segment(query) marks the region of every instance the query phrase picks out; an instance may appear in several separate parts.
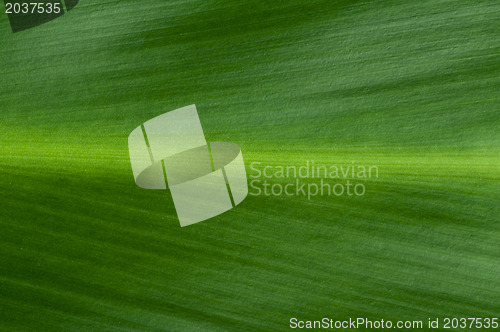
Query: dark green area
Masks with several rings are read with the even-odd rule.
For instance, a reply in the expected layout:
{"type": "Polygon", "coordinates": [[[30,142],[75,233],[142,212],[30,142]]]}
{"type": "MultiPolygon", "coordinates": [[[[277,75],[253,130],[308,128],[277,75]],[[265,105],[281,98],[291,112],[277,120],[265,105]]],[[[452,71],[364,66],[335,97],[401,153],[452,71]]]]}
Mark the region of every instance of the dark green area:
{"type": "MultiPolygon", "coordinates": [[[[63,1],[59,0],[47,0],[36,2],[33,0],[4,0],[5,8],[5,12],[8,16],[12,31],[13,33],[18,32],[35,27],[48,22],[63,15],[65,12],[65,5],[63,1]]],[[[77,3],[72,3],[72,7],[67,9],[69,10],[74,7],[77,3]]]]}

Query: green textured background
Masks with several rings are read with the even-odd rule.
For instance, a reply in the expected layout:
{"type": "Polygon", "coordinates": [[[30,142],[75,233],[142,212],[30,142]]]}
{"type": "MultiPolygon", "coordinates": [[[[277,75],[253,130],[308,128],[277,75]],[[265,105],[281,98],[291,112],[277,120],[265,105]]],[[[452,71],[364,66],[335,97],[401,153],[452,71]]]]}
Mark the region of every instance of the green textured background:
{"type": "Polygon", "coordinates": [[[141,1],[84,0],[76,8],[56,21],[13,35],[5,13],[0,16],[0,330],[76,330],[273,331],[289,329],[289,318],[309,319],[363,317],[386,320],[500,316],[500,131],[500,4],[497,0],[461,1],[141,1]],[[236,208],[210,220],[181,229],[168,191],[147,191],[135,186],[128,158],[127,136],[135,127],[154,116],[195,103],[208,141],[233,141],[241,147],[247,166],[255,160],[267,165],[299,165],[311,159],[318,163],[379,165],[380,177],[366,182],[367,192],[364,197],[280,197],[250,196],[236,208]]]}

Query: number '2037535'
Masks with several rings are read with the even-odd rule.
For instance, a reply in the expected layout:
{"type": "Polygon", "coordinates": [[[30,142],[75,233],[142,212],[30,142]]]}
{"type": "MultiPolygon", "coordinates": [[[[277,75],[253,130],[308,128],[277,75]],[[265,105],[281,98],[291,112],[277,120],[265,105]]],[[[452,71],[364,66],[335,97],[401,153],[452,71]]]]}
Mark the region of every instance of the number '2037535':
{"type": "Polygon", "coordinates": [[[443,328],[447,329],[450,328],[456,329],[459,328],[465,329],[466,328],[474,329],[473,328],[481,329],[480,328],[490,329],[489,328],[495,329],[499,327],[498,318],[444,318],[444,323],[443,328]]]}
{"type": "Polygon", "coordinates": [[[6,2],[6,14],[35,14],[33,13],[41,14],[52,14],[52,13],[56,14],[60,13],[62,9],[60,3],[36,3],[34,2],[12,3],[6,2]]]}

